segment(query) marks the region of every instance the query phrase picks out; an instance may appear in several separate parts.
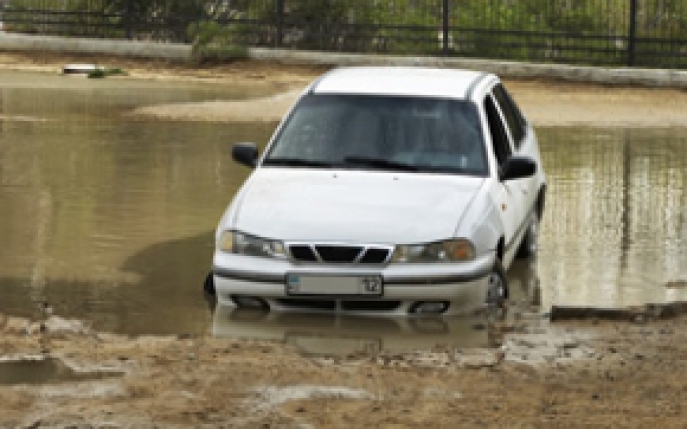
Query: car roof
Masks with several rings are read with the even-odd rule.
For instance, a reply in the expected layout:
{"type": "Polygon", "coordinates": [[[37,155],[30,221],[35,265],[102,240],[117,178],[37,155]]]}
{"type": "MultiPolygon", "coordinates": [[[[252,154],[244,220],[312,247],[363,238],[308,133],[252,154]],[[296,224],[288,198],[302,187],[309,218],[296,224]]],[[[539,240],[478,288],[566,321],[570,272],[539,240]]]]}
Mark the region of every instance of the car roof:
{"type": "Polygon", "coordinates": [[[463,99],[472,99],[474,91],[480,84],[493,79],[497,79],[495,75],[484,72],[466,70],[411,67],[351,67],[336,69],[324,75],[310,87],[310,92],[317,94],[351,94],[431,97],[463,99]]]}

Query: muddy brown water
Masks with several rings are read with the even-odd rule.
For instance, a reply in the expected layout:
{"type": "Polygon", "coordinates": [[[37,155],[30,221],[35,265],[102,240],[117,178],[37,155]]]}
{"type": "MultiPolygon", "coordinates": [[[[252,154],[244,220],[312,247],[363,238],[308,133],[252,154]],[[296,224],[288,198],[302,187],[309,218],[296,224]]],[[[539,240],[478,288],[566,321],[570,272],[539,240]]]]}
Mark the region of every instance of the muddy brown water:
{"type": "MultiPolygon", "coordinates": [[[[58,315],[86,320],[96,329],[129,334],[199,334],[212,331],[219,335],[270,337],[295,343],[304,350],[334,346],[370,349],[417,342],[429,332],[441,340],[460,337],[470,344],[484,345],[490,341],[482,322],[468,319],[438,324],[357,323],[341,318],[322,320],[246,315],[223,311],[212,314],[200,288],[211,263],[214,226],[248,171],[231,160],[231,143],[239,141],[266,142],[275,124],[233,124],[143,120],[125,115],[132,109],[142,105],[262,96],[260,91],[208,85],[107,79],[97,80],[2,72],[0,78],[0,313],[40,318],[39,303],[48,301],[58,315]],[[304,327],[315,325],[324,327],[316,332],[304,327]]],[[[549,183],[549,189],[538,260],[517,262],[509,274],[513,288],[519,290],[524,312],[546,313],[552,306],[619,308],[646,304],[687,301],[687,134],[686,128],[646,129],[558,127],[537,129],[549,183]]]]}
{"type": "Polygon", "coordinates": [[[41,357],[39,358],[27,358],[15,360],[10,360],[0,361],[0,385],[39,384],[48,384],[94,380],[122,376],[123,372],[105,370],[99,371],[76,371],[58,359],[41,357]]]}

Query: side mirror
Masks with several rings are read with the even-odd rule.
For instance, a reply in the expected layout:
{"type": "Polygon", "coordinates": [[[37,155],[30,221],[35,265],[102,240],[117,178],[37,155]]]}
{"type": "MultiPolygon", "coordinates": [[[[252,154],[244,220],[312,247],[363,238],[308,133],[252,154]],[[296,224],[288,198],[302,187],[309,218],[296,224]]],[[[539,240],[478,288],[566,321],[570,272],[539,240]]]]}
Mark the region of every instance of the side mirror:
{"type": "Polygon", "coordinates": [[[529,157],[517,156],[513,156],[508,159],[500,169],[499,178],[502,181],[506,181],[530,177],[534,175],[537,169],[535,161],[529,157]]]}
{"type": "Polygon", "coordinates": [[[258,157],[258,149],[254,143],[236,143],[232,148],[232,156],[235,161],[248,167],[253,168],[256,166],[258,157]]]}

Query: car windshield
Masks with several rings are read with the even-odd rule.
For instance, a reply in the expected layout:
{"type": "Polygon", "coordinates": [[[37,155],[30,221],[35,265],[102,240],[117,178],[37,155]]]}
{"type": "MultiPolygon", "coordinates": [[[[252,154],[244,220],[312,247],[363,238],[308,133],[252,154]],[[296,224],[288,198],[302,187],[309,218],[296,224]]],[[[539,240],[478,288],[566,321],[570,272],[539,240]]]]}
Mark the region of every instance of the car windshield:
{"type": "Polygon", "coordinates": [[[349,95],[318,95],[310,94],[301,99],[277,137],[262,165],[310,168],[342,168],[418,172],[442,172],[486,176],[487,164],[479,117],[475,105],[467,101],[428,98],[349,95]]]}

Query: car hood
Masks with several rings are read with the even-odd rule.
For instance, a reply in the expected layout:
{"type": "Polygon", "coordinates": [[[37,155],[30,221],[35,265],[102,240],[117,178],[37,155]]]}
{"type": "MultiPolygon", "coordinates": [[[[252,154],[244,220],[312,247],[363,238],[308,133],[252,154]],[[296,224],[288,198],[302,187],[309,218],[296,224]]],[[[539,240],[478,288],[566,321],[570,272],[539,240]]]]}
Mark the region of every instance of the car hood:
{"type": "Polygon", "coordinates": [[[233,229],[258,236],[289,241],[303,241],[352,242],[372,244],[385,244],[427,242],[453,237],[459,222],[483,182],[484,178],[442,174],[397,173],[347,170],[340,171],[266,167],[255,170],[225,218],[222,229],[233,229]]]}

